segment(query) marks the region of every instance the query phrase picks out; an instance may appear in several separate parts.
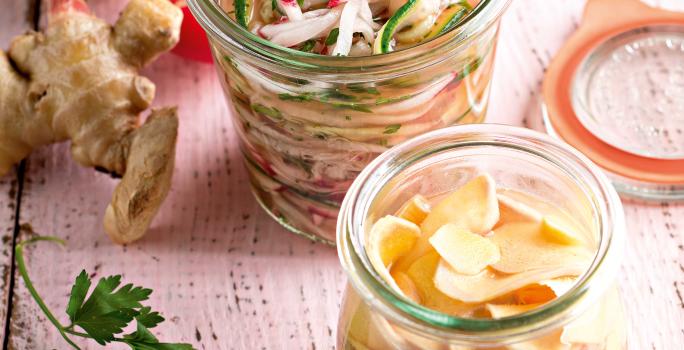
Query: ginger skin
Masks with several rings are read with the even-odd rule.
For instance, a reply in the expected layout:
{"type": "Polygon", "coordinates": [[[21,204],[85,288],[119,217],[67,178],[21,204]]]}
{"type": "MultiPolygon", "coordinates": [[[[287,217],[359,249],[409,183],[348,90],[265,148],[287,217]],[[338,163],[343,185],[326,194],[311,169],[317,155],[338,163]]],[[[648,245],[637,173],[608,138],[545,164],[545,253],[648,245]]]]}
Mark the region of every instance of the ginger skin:
{"type": "Polygon", "coordinates": [[[177,44],[183,12],[166,0],[131,0],[113,27],[90,14],[82,0],[53,0],[47,28],[44,33],[33,32],[14,38],[7,54],[0,50],[0,176],[4,175],[36,148],[58,142],[71,141],[71,152],[74,159],[83,166],[96,168],[122,178],[106,211],[104,222],[105,230],[116,243],[128,243],[142,237],[169,190],[174,161],[178,121],[175,108],[153,110],[145,123],[139,127],[139,114],[150,106],[155,94],[155,84],[138,74],[140,68],[177,44]]]}

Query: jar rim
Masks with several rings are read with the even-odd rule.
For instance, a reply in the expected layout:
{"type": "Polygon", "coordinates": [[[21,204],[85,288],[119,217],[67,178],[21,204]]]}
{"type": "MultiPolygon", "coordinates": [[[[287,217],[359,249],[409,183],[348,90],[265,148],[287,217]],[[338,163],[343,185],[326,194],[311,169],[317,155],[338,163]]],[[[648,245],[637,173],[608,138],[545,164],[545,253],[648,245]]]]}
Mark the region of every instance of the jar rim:
{"type": "MultiPolygon", "coordinates": [[[[454,126],[434,131],[407,141],[387,151],[370,163],[357,178],[344,200],[338,219],[337,237],[338,255],[351,285],[371,307],[397,322],[428,335],[460,341],[507,341],[516,337],[529,339],[534,334],[566,323],[575,318],[605,292],[605,288],[588,287],[592,281],[614,278],[617,273],[624,243],[625,222],[621,202],[616,192],[603,172],[586,157],[568,145],[559,142],[544,134],[520,127],[492,124],[454,126]],[[438,140],[456,143],[456,135],[480,141],[468,142],[468,146],[505,146],[505,140],[514,142],[530,140],[524,144],[516,144],[514,149],[530,152],[572,171],[576,181],[590,182],[588,187],[598,221],[599,246],[591,265],[570,290],[548,303],[524,313],[499,319],[480,319],[456,317],[421,306],[400,295],[391,288],[374,269],[367,258],[363,243],[351,237],[360,230],[359,221],[365,217],[375,194],[408,164],[399,169],[396,160],[416,149],[426,150],[426,144],[438,140]]],[[[421,151],[420,160],[436,153],[421,151]]]]}
{"type": "Polygon", "coordinates": [[[482,33],[495,24],[512,0],[482,0],[466,17],[460,24],[444,34],[418,45],[385,54],[353,57],[349,56],[328,56],[299,51],[278,45],[256,35],[239,25],[222,10],[215,0],[188,0],[187,4],[194,16],[210,38],[216,39],[221,45],[233,47],[265,64],[275,64],[290,69],[304,71],[308,73],[331,73],[354,72],[364,74],[391,71],[411,71],[430,63],[436,59],[444,59],[444,52],[450,52],[459,49],[463,43],[482,33]]]}

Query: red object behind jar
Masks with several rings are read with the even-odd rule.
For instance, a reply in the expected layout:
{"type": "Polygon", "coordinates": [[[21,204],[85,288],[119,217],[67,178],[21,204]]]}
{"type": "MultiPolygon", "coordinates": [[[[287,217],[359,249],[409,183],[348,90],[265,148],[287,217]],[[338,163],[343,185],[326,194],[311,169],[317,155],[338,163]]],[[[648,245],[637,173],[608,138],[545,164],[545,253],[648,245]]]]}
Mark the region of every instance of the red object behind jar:
{"type": "Polygon", "coordinates": [[[208,63],[213,63],[208,41],[204,31],[191,13],[185,1],[186,0],[170,0],[182,9],[184,17],[182,23],[179,42],[172,51],[174,53],[182,57],[197,61],[208,63]]]}

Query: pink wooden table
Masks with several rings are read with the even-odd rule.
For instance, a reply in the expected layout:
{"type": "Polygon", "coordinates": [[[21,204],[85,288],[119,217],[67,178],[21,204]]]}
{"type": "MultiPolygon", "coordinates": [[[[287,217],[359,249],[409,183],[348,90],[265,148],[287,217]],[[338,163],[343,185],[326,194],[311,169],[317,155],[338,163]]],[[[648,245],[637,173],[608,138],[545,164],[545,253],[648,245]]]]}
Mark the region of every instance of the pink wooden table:
{"type": "MultiPolygon", "coordinates": [[[[250,195],[233,128],[213,67],[166,54],[144,73],[157,84],[156,105],[179,104],[181,123],[173,189],[145,239],[126,248],[112,244],[101,229],[101,218],[115,183],[108,176],[77,166],[69,157],[67,144],[45,148],[33,154],[17,172],[0,179],[0,314],[3,349],[64,349],[68,348],[31,299],[11,263],[10,253],[14,242],[26,237],[17,230],[17,223],[30,223],[36,232],[62,237],[69,242],[66,250],[45,244],[28,252],[28,261],[34,280],[51,308],[62,315],[72,281],[83,267],[96,276],[122,273],[125,280],[154,288],[150,303],[171,320],[154,329],[166,340],[189,342],[199,349],[334,349],[338,309],[345,280],[334,249],[292,236],[267,217],[250,195]]],[[[625,202],[629,240],[620,282],[629,316],[630,349],[684,349],[684,204],[625,202]]],[[[539,90],[544,70],[552,56],[579,21],[583,0],[516,0],[503,20],[488,121],[537,127],[539,123],[539,90]]],[[[0,45],[6,49],[11,37],[33,27],[44,19],[33,0],[5,0],[0,15],[0,45]]],[[[126,0],[90,1],[97,13],[112,21],[126,0]]],[[[669,0],[655,3],[684,10],[684,0],[669,0]]],[[[83,343],[85,349],[100,347],[83,343]]]]}

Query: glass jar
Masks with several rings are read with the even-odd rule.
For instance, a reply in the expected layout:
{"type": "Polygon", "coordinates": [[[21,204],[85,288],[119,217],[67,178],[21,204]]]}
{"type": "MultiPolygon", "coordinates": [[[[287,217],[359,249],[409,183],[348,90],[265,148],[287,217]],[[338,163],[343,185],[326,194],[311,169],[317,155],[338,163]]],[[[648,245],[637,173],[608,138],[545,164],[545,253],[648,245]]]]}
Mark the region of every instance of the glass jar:
{"type": "Polygon", "coordinates": [[[188,4],[195,16],[208,34],[220,79],[228,100],[255,196],[264,209],[291,231],[315,239],[334,244],[335,224],[340,204],[349,186],[365,165],[389,147],[414,136],[453,124],[478,123],[484,119],[492,71],[499,19],[510,0],[482,0],[460,25],[444,35],[414,47],[382,55],[359,57],[338,57],[317,55],[278,46],[247,31],[230,19],[214,0],[189,0],[188,4]]]}
{"type": "Polygon", "coordinates": [[[338,349],[531,349],[622,350],[627,346],[622,306],[615,281],[622,255],[626,231],[621,202],[615,191],[601,171],[580,153],[535,131],[508,126],[483,124],[451,127],[426,134],[395,147],[374,160],[356,179],[343,203],[338,224],[337,242],[340,259],[348,277],[348,285],[342,305],[338,328],[338,349]],[[412,196],[420,194],[430,199],[452,191],[483,171],[491,175],[499,187],[527,194],[542,200],[556,210],[571,213],[576,225],[593,234],[596,255],[590,267],[566,293],[532,311],[499,319],[461,318],[438,312],[416,304],[391,288],[373,268],[365,251],[365,242],[370,228],[377,219],[393,213],[412,196]]]}

